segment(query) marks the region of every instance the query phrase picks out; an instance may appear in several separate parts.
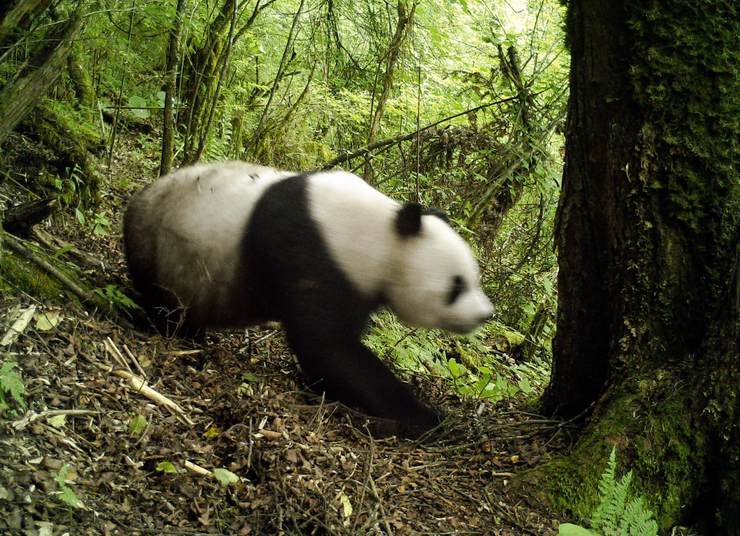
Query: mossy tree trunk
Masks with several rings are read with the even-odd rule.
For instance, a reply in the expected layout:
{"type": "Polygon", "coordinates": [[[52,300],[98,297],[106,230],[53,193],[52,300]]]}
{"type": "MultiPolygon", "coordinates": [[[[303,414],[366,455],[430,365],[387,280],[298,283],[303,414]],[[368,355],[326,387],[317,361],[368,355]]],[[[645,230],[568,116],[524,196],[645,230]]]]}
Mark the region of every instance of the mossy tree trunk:
{"type": "Polygon", "coordinates": [[[81,8],[84,2],[79,2],[76,10],[65,23],[57,25],[47,34],[38,49],[14,78],[0,89],[0,144],[4,143],[8,136],[42,99],[61,74],[72,45],[81,28],[81,8]]]}
{"type": "Polygon", "coordinates": [[[177,66],[179,61],[180,41],[182,22],[188,0],[178,0],[172,28],[170,29],[165,69],[165,81],[164,85],[165,93],[162,146],[159,175],[166,175],[170,170],[172,166],[174,155],[175,127],[174,109],[173,107],[175,100],[177,72],[177,66]]]}
{"type": "Polygon", "coordinates": [[[34,20],[50,6],[52,0],[7,0],[0,3],[0,50],[15,42],[19,35],[27,31],[34,20]]]}
{"type": "MultiPolygon", "coordinates": [[[[381,93],[375,103],[375,108],[371,118],[367,145],[371,145],[376,142],[382,118],[384,114],[387,101],[390,95],[401,50],[413,25],[417,1],[397,0],[397,22],[395,31],[384,58],[386,64],[382,82],[383,84],[381,93]]],[[[364,176],[365,180],[372,181],[372,167],[368,158],[365,165],[364,176]]]]}
{"type": "Polygon", "coordinates": [[[207,131],[209,110],[213,100],[217,98],[216,93],[223,70],[222,63],[226,61],[227,41],[232,20],[237,6],[237,0],[225,0],[219,9],[216,16],[207,29],[204,42],[190,57],[186,64],[184,95],[184,101],[187,107],[187,120],[183,152],[183,163],[191,163],[196,161],[199,144],[209,136],[207,131]]]}
{"type": "Polygon", "coordinates": [[[597,478],[613,445],[623,462],[634,470],[638,486],[655,510],[662,529],[680,522],[702,524],[707,534],[740,534],[740,440],[738,436],[740,375],[738,356],[740,174],[738,170],[738,142],[740,138],[740,49],[740,14],[735,3],[725,1],[658,0],[649,4],[608,0],[569,2],[567,28],[572,57],[566,162],[558,216],[559,306],[552,378],[543,402],[546,411],[571,417],[594,407],[582,437],[570,453],[524,475],[521,483],[543,498],[586,517],[595,503],[597,478]]]}
{"type": "Polygon", "coordinates": [[[79,56],[79,47],[73,46],[67,57],[67,65],[69,76],[79,104],[80,108],[88,120],[92,122],[95,105],[95,93],[90,75],[84,68],[79,56]]]}

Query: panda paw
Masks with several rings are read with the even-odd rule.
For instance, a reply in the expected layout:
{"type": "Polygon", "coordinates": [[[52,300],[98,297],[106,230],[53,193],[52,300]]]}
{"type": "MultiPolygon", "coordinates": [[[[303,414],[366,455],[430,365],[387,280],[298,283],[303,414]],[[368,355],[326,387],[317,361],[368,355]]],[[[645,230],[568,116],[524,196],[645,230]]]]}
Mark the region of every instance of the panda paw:
{"type": "Polygon", "coordinates": [[[406,416],[396,421],[398,428],[396,435],[409,439],[420,440],[434,440],[442,431],[444,427],[445,416],[443,412],[434,408],[422,407],[412,417],[406,416]]]}

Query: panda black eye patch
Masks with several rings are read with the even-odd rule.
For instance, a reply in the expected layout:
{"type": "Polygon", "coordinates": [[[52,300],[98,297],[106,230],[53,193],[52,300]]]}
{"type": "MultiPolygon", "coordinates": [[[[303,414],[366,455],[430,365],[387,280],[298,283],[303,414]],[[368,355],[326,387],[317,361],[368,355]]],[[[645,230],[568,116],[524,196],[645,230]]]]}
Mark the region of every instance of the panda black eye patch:
{"type": "Polygon", "coordinates": [[[452,285],[449,292],[447,299],[447,305],[452,305],[462,293],[466,290],[466,286],[465,282],[461,276],[457,275],[452,278],[452,285]]]}

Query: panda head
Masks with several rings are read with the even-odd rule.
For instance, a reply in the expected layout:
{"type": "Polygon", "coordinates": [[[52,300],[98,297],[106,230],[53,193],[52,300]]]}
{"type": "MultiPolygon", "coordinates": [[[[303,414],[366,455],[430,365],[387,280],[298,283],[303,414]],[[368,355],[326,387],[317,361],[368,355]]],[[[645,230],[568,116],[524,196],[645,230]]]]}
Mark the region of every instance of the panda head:
{"type": "Polygon", "coordinates": [[[394,258],[393,276],[387,281],[384,294],[389,306],[402,321],[412,325],[428,328],[439,328],[459,333],[469,332],[491,318],[494,310],[492,304],[480,287],[478,265],[468,244],[436,213],[425,213],[419,204],[405,204],[395,215],[395,231],[398,237],[394,258]]]}

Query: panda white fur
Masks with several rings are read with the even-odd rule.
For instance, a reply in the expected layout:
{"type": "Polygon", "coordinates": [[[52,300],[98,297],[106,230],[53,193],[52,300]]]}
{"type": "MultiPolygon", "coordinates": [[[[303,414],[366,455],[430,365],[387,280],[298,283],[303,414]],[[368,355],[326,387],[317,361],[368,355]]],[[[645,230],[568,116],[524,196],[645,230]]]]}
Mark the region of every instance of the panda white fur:
{"type": "Polygon", "coordinates": [[[331,398],[359,408],[371,415],[396,420],[401,434],[413,435],[438,424],[437,413],[420,402],[360,340],[371,311],[386,304],[402,320],[413,325],[462,332],[470,331],[492,316],[492,305],[480,288],[478,266],[467,243],[440,217],[425,213],[418,204],[400,204],[377,191],[356,176],[342,171],[299,174],[238,162],[229,162],[186,167],[158,180],[134,196],[126,211],[124,225],[125,250],[130,273],[143,304],[161,331],[171,334],[175,325],[186,335],[210,327],[243,327],[271,320],[281,321],[310,386],[331,398]]]}

